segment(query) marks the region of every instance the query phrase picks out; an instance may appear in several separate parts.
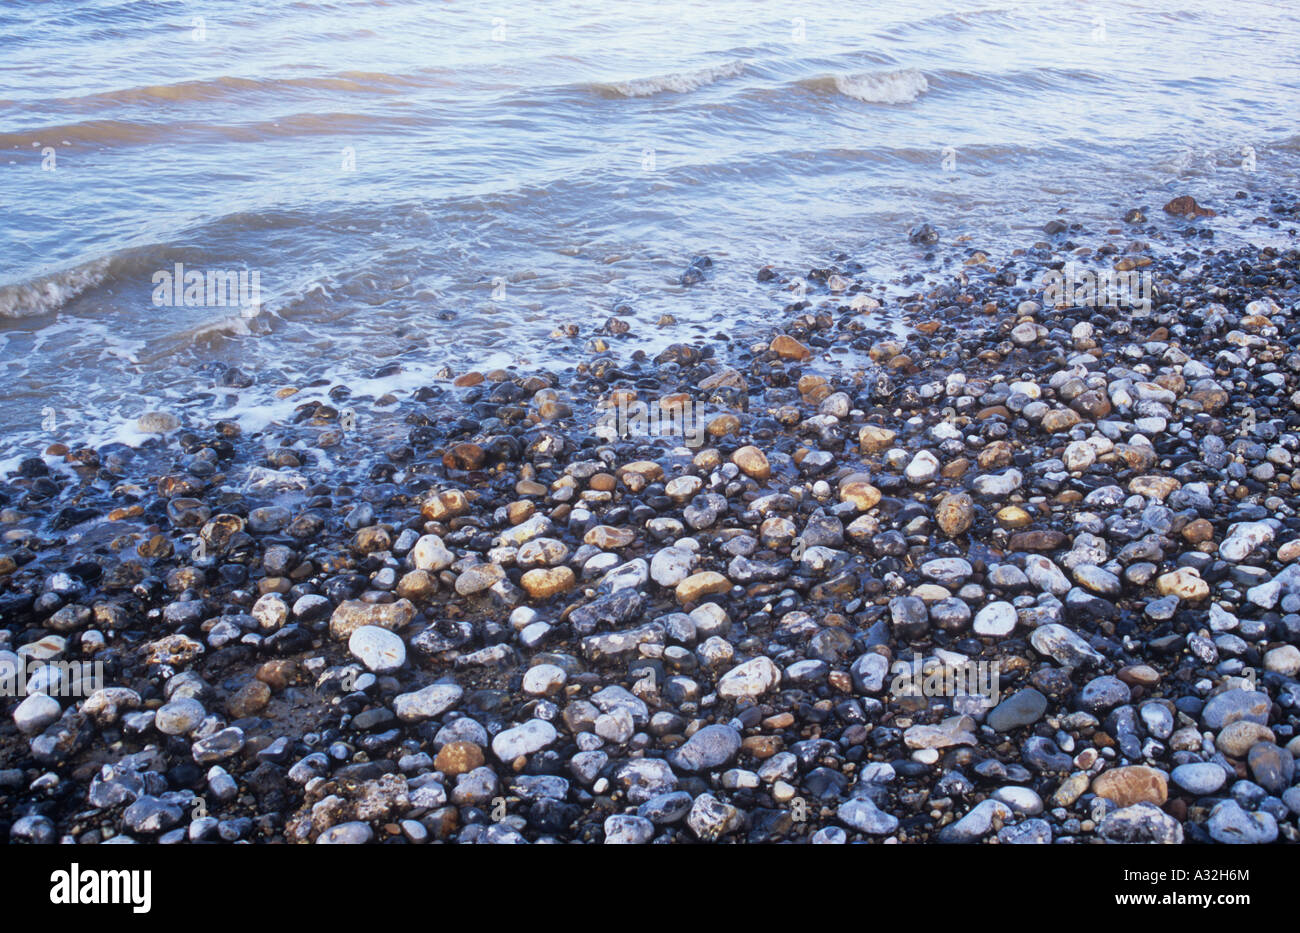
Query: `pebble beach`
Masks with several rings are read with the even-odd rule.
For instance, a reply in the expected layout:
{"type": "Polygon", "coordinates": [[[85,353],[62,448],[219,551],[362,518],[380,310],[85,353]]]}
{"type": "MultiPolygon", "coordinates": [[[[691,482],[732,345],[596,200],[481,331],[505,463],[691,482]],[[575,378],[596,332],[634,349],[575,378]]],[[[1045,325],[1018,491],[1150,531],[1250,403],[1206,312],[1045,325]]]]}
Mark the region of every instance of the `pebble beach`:
{"type": "MultiPolygon", "coordinates": [[[[414,386],[398,364],[376,366],[363,381],[270,386],[259,373],[220,363],[201,372],[197,398],[257,384],[275,392],[282,413],[254,431],[182,403],[139,415],[133,443],[65,441],[22,451],[0,483],[0,672],[33,671],[24,696],[7,696],[0,726],[0,832],[21,843],[692,844],[696,843],[925,844],[1285,843],[1300,840],[1300,513],[1300,203],[1290,192],[1197,204],[1194,190],[1165,204],[1131,205],[1103,225],[1047,215],[1018,247],[985,247],[931,215],[910,228],[910,247],[926,271],[881,277],[848,251],[813,269],[766,265],[742,271],[784,305],[714,335],[642,349],[673,320],[557,314],[548,365],[449,366],[414,386]],[[1147,300],[1128,305],[1044,292],[1043,282],[1073,262],[1145,277],[1147,300]],[[1291,245],[1218,245],[1209,222],[1227,214],[1291,245]],[[610,416],[639,404],[698,418],[698,435],[610,416]],[[953,690],[954,673],[978,668],[995,693],[953,690]]],[[[684,308],[726,261],[689,253],[680,258],[684,308]]]]}

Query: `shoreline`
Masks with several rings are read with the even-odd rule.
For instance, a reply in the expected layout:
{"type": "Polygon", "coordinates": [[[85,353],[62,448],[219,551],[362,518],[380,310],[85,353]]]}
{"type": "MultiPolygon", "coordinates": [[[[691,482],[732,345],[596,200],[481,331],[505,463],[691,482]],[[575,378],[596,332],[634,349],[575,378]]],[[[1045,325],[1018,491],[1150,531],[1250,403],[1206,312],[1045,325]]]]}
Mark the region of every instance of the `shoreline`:
{"type": "MultiPolygon", "coordinates": [[[[165,412],[145,416],[162,440],[55,451],[70,474],[30,457],[2,485],[1,648],[28,659],[101,661],[109,685],[80,703],[10,698],[0,733],[0,809],[14,841],[432,841],[895,841],[900,842],[1297,841],[1294,755],[1300,752],[1300,519],[1293,508],[1300,453],[1300,255],[1293,249],[1155,255],[1118,245],[1085,258],[1152,275],[1154,308],[1143,317],[1103,308],[1045,308],[1032,297],[1044,272],[1078,255],[1050,224],[1047,240],[998,261],[972,250],[959,280],[883,307],[849,268],[816,270],[764,340],[714,339],[620,359],[607,348],[635,338],[617,315],[591,331],[570,371],[469,373],[386,399],[338,387],[254,437],[229,422],[190,425],[165,412]],[[710,414],[700,449],[664,437],[601,438],[598,423],[619,401],[701,406],[710,414]],[[997,665],[1001,703],[990,709],[970,696],[898,696],[888,688],[897,662],[997,665]]],[[[788,288],[795,275],[765,268],[757,278],[788,288]]],[[[237,387],[245,374],[222,371],[213,382],[237,387]]]]}

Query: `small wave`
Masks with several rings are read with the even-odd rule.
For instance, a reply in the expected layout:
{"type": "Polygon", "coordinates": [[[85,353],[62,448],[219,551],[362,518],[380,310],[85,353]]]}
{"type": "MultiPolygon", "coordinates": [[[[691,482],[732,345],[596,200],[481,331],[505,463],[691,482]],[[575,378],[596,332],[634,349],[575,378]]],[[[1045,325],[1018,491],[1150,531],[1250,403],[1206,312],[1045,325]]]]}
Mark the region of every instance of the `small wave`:
{"type": "Polygon", "coordinates": [[[993,29],[1018,27],[1022,14],[1011,8],[987,8],[972,10],[955,10],[899,22],[885,29],[882,34],[894,38],[899,38],[915,33],[927,35],[936,31],[956,33],[964,33],[973,28],[989,27],[993,29]]]}
{"type": "MultiPolygon", "coordinates": [[[[24,281],[0,285],[0,319],[23,319],[51,314],[60,310],[80,296],[95,289],[163,268],[172,268],[165,243],[126,247],[51,273],[37,276],[24,281]]],[[[201,253],[191,250],[187,262],[201,261],[201,253]]]]}
{"type": "Polygon", "coordinates": [[[293,138],[303,136],[325,136],[404,128],[419,128],[428,124],[424,117],[335,112],[303,112],[257,123],[224,125],[200,121],[161,122],[157,123],[116,120],[95,120],[55,126],[36,127],[18,133],[0,133],[0,149],[19,148],[38,142],[57,140],[63,146],[82,148],[115,148],[144,145],[215,141],[256,144],[271,138],[293,138]]]}
{"type": "Polygon", "coordinates": [[[924,74],[915,69],[903,69],[898,71],[826,76],[800,81],[801,85],[817,91],[834,91],[851,98],[868,103],[891,104],[910,103],[929,90],[930,85],[924,74]]]}
{"type": "Polygon", "coordinates": [[[58,310],[81,294],[98,286],[109,276],[112,264],[110,258],[100,258],[84,264],[25,282],[0,287],[0,318],[17,319],[45,315],[58,310]]]}
{"type": "Polygon", "coordinates": [[[259,96],[280,100],[297,91],[390,94],[403,93],[406,89],[441,84],[431,70],[417,74],[393,74],[374,72],[348,71],[327,75],[286,78],[255,78],[227,75],[176,83],[123,88],[81,96],[40,102],[46,106],[57,106],[79,111],[94,110],[102,107],[142,104],[200,102],[253,99],[259,96]]]}
{"type": "Polygon", "coordinates": [[[258,333],[267,333],[270,324],[269,313],[265,308],[260,308],[250,315],[248,309],[222,316],[214,320],[202,323],[180,333],[175,340],[180,345],[194,344],[199,345],[213,344],[231,337],[251,336],[258,333]]]}
{"type": "Polygon", "coordinates": [[[745,68],[747,62],[741,60],[691,71],[635,79],[624,82],[596,84],[595,89],[624,97],[646,97],[665,92],[686,93],[741,74],[745,68]]]}

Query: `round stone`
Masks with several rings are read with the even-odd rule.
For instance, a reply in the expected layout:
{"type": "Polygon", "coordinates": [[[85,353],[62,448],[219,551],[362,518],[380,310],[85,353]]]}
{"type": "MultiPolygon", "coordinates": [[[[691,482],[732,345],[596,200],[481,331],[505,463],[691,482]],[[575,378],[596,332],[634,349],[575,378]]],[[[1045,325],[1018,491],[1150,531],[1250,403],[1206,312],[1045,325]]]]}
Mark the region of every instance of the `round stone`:
{"type": "Polygon", "coordinates": [[[1178,766],[1171,773],[1170,777],[1177,786],[1193,795],[1204,796],[1215,793],[1222,787],[1228,775],[1220,765],[1210,762],[1194,762],[1178,766]]]}
{"type": "Polygon", "coordinates": [[[717,768],[729,762],[740,750],[742,737],[734,727],[723,723],[706,726],[695,733],[686,743],[669,754],[668,761],[678,770],[694,772],[717,768]]]}
{"type": "Polygon", "coordinates": [[[338,844],[357,845],[369,843],[375,834],[368,823],[357,821],[352,821],[338,824],[327,829],[317,837],[316,844],[338,844]]]}
{"type": "Polygon", "coordinates": [[[522,689],[526,693],[533,696],[548,696],[560,690],[565,684],[567,676],[563,668],[552,664],[540,664],[532,667],[526,672],[522,680],[522,689]]]}
{"type": "Polygon", "coordinates": [[[33,693],[25,698],[17,707],[13,714],[13,720],[19,731],[26,735],[37,734],[58,720],[62,714],[62,708],[57,700],[43,693],[33,693]]]}
{"type": "Polygon", "coordinates": [[[938,474],[941,465],[935,455],[925,449],[915,455],[905,469],[904,473],[908,482],[914,485],[922,485],[934,481],[938,474]]]}
{"type": "Polygon", "coordinates": [[[166,735],[187,735],[199,726],[207,715],[203,706],[198,700],[186,697],[170,701],[156,710],[154,721],[155,729],[166,735]]]}
{"type": "Polygon", "coordinates": [[[899,824],[898,818],[879,809],[874,802],[865,798],[850,799],[840,805],[837,811],[837,819],[859,832],[875,835],[883,835],[895,831],[899,824]]]}
{"type": "Polygon", "coordinates": [[[520,757],[532,754],[551,744],[558,736],[556,729],[549,721],[533,719],[525,723],[499,733],[492,741],[492,750],[501,761],[509,763],[520,757]]]}
{"type": "Polygon", "coordinates": [[[569,590],[576,584],[575,573],[567,566],[532,569],[523,574],[520,584],[532,599],[546,599],[569,590]]]}
{"type": "Polygon", "coordinates": [[[393,709],[398,718],[404,722],[415,722],[438,717],[455,706],[463,696],[463,689],[455,684],[435,683],[413,692],[401,694],[394,698],[393,709]]]}
{"type": "Polygon", "coordinates": [[[351,654],[359,660],[373,673],[385,673],[395,671],[402,667],[406,659],[405,644],[399,636],[383,627],[365,625],[356,629],[349,638],[348,647],[351,654]]]}
{"type": "Polygon", "coordinates": [[[708,595],[723,594],[730,590],[731,584],[725,576],[714,571],[704,571],[692,575],[681,581],[676,587],[675,591],[678,602],[684,605],[695,602],[708,595]]]}
{"type": "Polygon", "coordinates": [[[739,448],[732,456],[732,462],[748,476],[762,482],[769,478],[771,470],[769,461],[765,454],[757,447],[750,445],[739,448]]]}
{"type": "Polygon", "coordinates": [[[650,820],[640,816],[628,814],[615,814],[606,818],[604,824],[605,844],[641,845],[650,842],[654,834],[654,825],[650,820]]]}
{"type": "Polygon", "coordinates": [[[1109,798],[1122,808],[1146,801],[1161,807],[1167,800],[1167,778],[1163,771],[1144,766],[1130,766],[1111,769],[1103,772],[1093,780],[1092,789],[1097,796],[1109,798]]]}
{"type": "Polygon", "coordinates": [[[1039,691],[1031,687],[1020,691],[1004,700],[988,714],[987,724],[997,732],[1005,732],[1037,722],[1045,712],[1048,704],[1045,696],[1039,691]]]}
{"type": "Polygon", "coordinates": [[[1228,799],[1216,804],[1211,813],[1206,827],[1214,841],[1227,844],[1269,844],[1277,838],[1278,830],[1275,816],[1265,811],[1253,813],[1247,811],[1234,799],[1228,799]]]}
{"type": "Polygon", "coordinates": [[[461,740],[447,743],[437,754],[434,764],[436,770],[453,779],[483,766],[486,760],[481,747],[475,743],[461,740]]]}
{"type": "Polygon", "coordinates": [[[995,601],[984,606],[976,614],[972,626],[975,633],[979,635],[993,637],[1002,637],[1010,634],[1015,628],[1017,620],[1017,614],[1015,608],[1009,603],[1002,601],[995,601]]]}
{"type": "Polygon", "coordinates": [[[763,656],[744,663],[727,672],[718,682],[717,689],[719,696],[730,699],[751,698],[758,697],[779,685],[781,680],[781,670],[768,658],[763,656]]]}
{"type": "Polygon", "coordinates": [[[945,495],[936,508],[936,521],[945,535],[954,537],[968,530],[974,522],[974,504],[970,496],[964,492],[945,495]]]}

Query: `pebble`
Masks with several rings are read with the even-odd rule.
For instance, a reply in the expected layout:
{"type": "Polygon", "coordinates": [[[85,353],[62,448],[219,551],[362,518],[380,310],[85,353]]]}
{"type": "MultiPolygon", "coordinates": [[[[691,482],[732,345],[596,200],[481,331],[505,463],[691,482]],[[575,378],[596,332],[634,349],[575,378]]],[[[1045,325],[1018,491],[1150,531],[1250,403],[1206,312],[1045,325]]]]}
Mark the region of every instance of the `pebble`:
{"type": "Polygon", "coordinates": [[[972,627],[976,634],[991,637],[1003,637],[1010,634],[1014,630],[1017,623],[1017,614],[1014,606],[1009,603],[1001,601],[995,601],[981,608],[975,615],[972,627]]]}
{"type": "Polygon", "coordinates": [[[316,844],[351,845],[357,845],[369,843],[374,839],[374,833],[368,822],[350,821],[332,826],[321,833],[316,840],[316,844]]]}
{"type": "Polygon", "coordinates": [[[627,814],[615,814],[606,818],[604,824],[605,844],[632,845],[640,845],[648,843],[652,840],[655,830],[653,821],[640,816],[627,814]]]}
{"type": "Polygon", "coordinates": [[[1141,802],[1134,805],[1113,810],[1106,815],[1097,828],[1097,834],[1108,842],[1122,844],[1142,844],[1181,845],[1184,838],[1183,828],[1179,821],[1150,802],[1141,802]]]}
{"type": "Polygon", "coordinates": [[[449,742],[440,749],[434,761],[434,768],[450,778],[457,778],[461,775],[470,773],[484,766],[485,758],[481,747],[475,742],[459,740],[449,742]]]}
{"type": "Polygon", "coordinates": [[[701,842],[713,842],[726,835],[739,829],[743,821],[742,813],[734,806],[708,793],[703,793],[696,797],[686,818],[687,825],[701,842]]]}
{"type": "Polygon", "coordinates": [[[1079,702],[1084,708],[1095,711],[1107,709],[1128,702],[1131,697],[1131,688],[1118,678],[1110,675],[1101,675],[1090,680],[1079,693],[1079,702]]]}
{"type": "Polygon", "coordinates": [[[657,825],[673,824],[681,820],[691,811],[694,801],[690,794],[683,791],[671,791],[666,793],[659,794],[641,803],[637,810],[637,815],[644,818],[657,825]]]}
{"type": "Polygon", "coordinates": [[[1014,694],[1002,701],[988,713],[986,724],[999,733],[1006,733],[1021,727],[1031,725],[1039,720],[1047,710],[1048,704],[1047,698],[1037,689],[1031,687],[1014,694]]]}
{"type": "Polygon", "coordinates": [[[567,680],[567,675],[563,668],[553,664],[540,664],[532,667],[526,672],[522,681],[521,687],[525,693],[535,696],[548,696],[554,694],[563,687],[567,680]]]}
{"type": "Polygon", "coordinates": [[[1219,790],[1227,780],[1228,775],[1219,764],[1207,762],[1191,762],[1177,766],[1169,775],[1176,785],[1191,794],[1199,796],[1207,796],[1219,790]]]}
{"type": "Polygon", "coordinates": [[[967,531],[973,524],[975,515],[974,502],[967,493],[951,493],[944,495],[935,509],[936,521],[943,533],[954,538],[967,531]]]}
{"type": "Polygon", "coordinates": [[[1029,845],[1046,845],[1052,843],[1053,833],[1051,825],[1048,821],[1041,819],[1028,819],[1012,825],[1005,826],[996,834],[1000,844],[1029,845]]]}
{"type": "Polygon", "coordinates": [[[1161,807],[1168,798],[1166,773],[1154,768],[1138,765],[1109,769],[1104,771],[1093,780],[1092,789],[1097,796],[1108,798],[1121,807],[1128,807],[1144,801],[1161,807]]]}
{"type": "Polygon", "coordinates": [[[839,805],[837,815],[839,820],[856,831],[873,835],[885,835],[895,832],[900,824],[898,818],[879,809],[869,798],[853,798],[839,805]]]}
{"type": "Polygon", "coordinates": [[[1084,639],[1063,625],[1052,623],[1038,627],[1029,638],[1035,650],[1052,658],[1058,663],[1066,667],[1081,667],[1099,664],[1104,661],[1103,656],[1089,645],[1084,639]]]}
{"type": "Polygon", "coordinates": [[[435,719],[458,704],[464,692],[460,686],[453,684],[434,683],[416,691],[397,695],[393,702],[393,710],[399,720],[406,722],[417,722],[430,719],[435,719]]]}
{"type": "Polygon", "coordinates": [[[366,666],[371,671],[377,673],[385,673],[399,670],[406,662],[406,646],[400,637],[387,629],[369,625],[356,628],[349,637],[348,646],[349,652],[366,666]]]}
{"type": "Polygon", "coordinates": [[[62,714],[62,708],[59,701],[43,693],[33,693],[25,698],[14,710],[13,719],[18,730],[25,735],[33,735],[39,733],[59,719],[62,714]]]}
{"type": "Polygon", "coordinates": [[[136,427],[140,432],[155,434],[168,434],[178,429],[181,423],[179,419],[171,413],[160,411],[151,411],[143,414],[137,419],[136,427]]]}
{"type": "Polygon", "coordinates": [[[1271,793],[1282,793],[1290,786],[1295,776],[1295,763],[1291,752],[1272,742],[1263,741],[1252,745],[1247,754],[1247,763],[1256,783],[1271,793]]]}
{"type": "Polygon", "coordinates": [[[693,559],[691,552],[674,547],[667,547],[656,552],[650,563],[650,576],[659,585],[666,588],[675,588],[690,575],[693,559]]]}
{"type": "Polygon", "coordinates": [[[934,481],[938,475],[940,464],[937,458],[929,451],[923,450],[916,453],[903,471],[908,482],[914,485],[924,485],[934,481]]]}
{"type": "Polygon", "coordinates": [[[559,737],[555,728],[549,721],[533,719],[525,723],[503,731],[493,738],[491,745],[494,754],[502,761],[508,763],[518,758],[533,754],[553,743],[559,737]]]}
{"type": "Polygon", "coordinates": [[[1211,811],[1206,827],[1210,835],[1215,841],[1226,844],[1267,844],[1276,840],[1278,833],[1277,821],[1271,814],[1263,811],[1252,813],[1243,809],[1237,801],[1229,799],[1218,802],[1211,811]]]}
{"type": "Polygon", "coordinates": [[[701,571],[687,577],[677,584],[675,591],[678,602],[684,605],[693,604],[705,597],[712,595],[725,593],[730,590],[731,585],[727,578],[721,574],[714,571],[701,571]]]}
{"type": "Polygon", "coordinates": [[[938,842],[948,844],[969,844],[977,841],[996,828],[1001,829],[1001,824],[1011,821],[1014,816],[1013,810],[1001,801],[990,798],[978,804],[960,819],[943,828],[938,835],[938,842]]]}
{"type": "Polygon", "coordinates": [[[758,657],[731,669],[718,680],[717,689],[719,696],[730,699],[753,698],[760,696],[777,687],[781,681],[781,671],[768,657],[758,657]]]}
{"type": "Polygon", "coordinates": [[[668,759],[675,769],[690,772],[697,772],[718,768],[732,761],[740,750],[742,735],[730,725],[714,724],[700,729],[683,745],[669,754],[668,759]]]}
{"type": "Polygon", "coordinates": [[[125,809],[122,816],[124,824],[131,832],[155,834],[171,828],[180,822],[183,814],[180,806],[155,796],[141,795],[125,809]]]}
{"type": "Polygon", "coordinates": [[[1208,701],[1201,712],[1201,719],[1207,729],[1220,730],[1234,722],[1245,721],[1263,725],[1267,725],[1270,700],[1266,695],[1260,692],[1241,689],[1233,689],[1217,694],[1208,701]]]}
{"type": "Polygon", "coordinates": [[[1275,742],[1276,735],[1267,727],[1248,720],[1240,720],[1232,723],[1220,730],[1215,741],[1216,747],[1226,755],[1236,758],[1245,757],[1256,744],[1262,742],[1275,742]]]}

